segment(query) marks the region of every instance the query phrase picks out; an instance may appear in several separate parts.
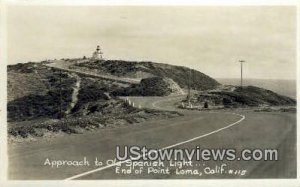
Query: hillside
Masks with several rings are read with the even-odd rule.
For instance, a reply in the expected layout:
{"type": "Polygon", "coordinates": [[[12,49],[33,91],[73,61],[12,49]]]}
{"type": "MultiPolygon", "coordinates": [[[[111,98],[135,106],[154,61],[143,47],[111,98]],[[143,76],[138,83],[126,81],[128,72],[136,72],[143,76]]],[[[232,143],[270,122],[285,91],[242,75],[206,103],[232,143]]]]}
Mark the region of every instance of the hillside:
{"type": "MultiPolygon", "coordinates": [[[[191,98],[191,103],[195,106],[199,106],[200,108],[204,107],[205,103],[207,103],[208,107],[214,108],[217,107],[226,107],[224,108],[232,107],[236,108],[237,107],[248,107],[271,106],[295,106],[297,101],[293,99],[286,96],[283,96],[269,90],[253,86],[238,87],[234,86],[224,86],[220,88],[213,90],[202,92],[195,94],[191,98]]],[[[187,100],[183,101],[187,104],[187,100]]]]}
{"type": "Polygon", "coordinates": [[[119,89],[111,93],[112,95],[121,96],[160,96],[179,95],[184,94],[184,92],[177,83],[172,80],[173,79],[158,77],[148,77],[150,78],[145,78],[140,81],[140,84],[134,84],[128,87],[119,89]]]}
{"type": "Polygon", "coordinates": [[[117,81],[103,79],[96,77],[91,77],[84,75],[49,67],[42,63],[27,63],[7,66],[8,83],[7,88],[8,94],[7,113],[9,134],[15,136],[27,137],[28,135],[37,136],[42,136],[46,132],[53,132],[78,133],[80,128],[87,129],[104,128],[108,126],[113,127],[137,123],[147,120],[161,118],[175,117],[181,115],[176,112],[163,112],[154,110],[134,108],[116,96],[110,96],[111,93],[117,90],[123,89],[130,86],[130,84],[120,83],[117,81]]]}
{"type": "MultiPolygon", "coordinates": [[[[108,126],[115,127],[141,122],[147,120],[181,116],[176,112],[161,111],[137,108],[133,107],[118,96],[159,96],[182,95],[189,84],[189,80],[194,94],[191,99],[193,106],[203,107],[205,102],[210,108],[219,107],[245,107],[295,105],[296,101],[288,97],[282,96],[268,90],[252,86],[240,87],[219,85],[217,81],[200,72],[183,67],[149,62],[136,62],[109,60],[101,61],[59,60],[45,63],[30,63],[10,65],[7,72],[8,80],[7,89],[8,93],[7,114],[8,112],[9,135],[26,137],[30,135],[37,136],[43,136],[44,132],[55,132],[78,133],[81,128],[85,129],[104,128],[108,126]]],[[[187,104],[187,99],[182,103],[187,104]]]]}
{"type": "Polygon", "coordinates": [[[30,95],[35,95],[37,94],[42,95],[46,95],[47,91],[51,89],[51,83],[52,85],[56,82],[50,78],[59,72],[36,63],[28,62],[30,63],[23,64],[9,65],[7,68],[8,73],[7,76],[8,83],[7,81],[8,97],[8,101],[10,101],[30,95]]]}
{"type": "Polygon", "coordinates": [[[216,80],[198,71],[190,69],[186,67],[159,63],[149,62],[122,61],[120,60],[101,60],[97,61],[92,61],[81,63],[76,64],[71,67],[77,69],[84,68],[93,71],[97,70],[97,72],[106,75],[111,75],[119,77],[133,78],[137,78],[142,79],[152,77],[159,77],[172,79],[175,82],[182,88],[188,88],[189,82],[192,89],[199,90],[206,90],[216,88],[219,84],[216,80]]]}
{"type": "Polygon", "coordinates": [[[57,118],[62,115],[60,110],[65,111],[67,108],[71,99],[73,89],[72,88],[76,81],[69,73],[60,71],[52,68],[49,68],[38,63],[29,63],[25,64],[20,64],[8,66],[8,85],[7,89],[8,93],[8,102],[7,106],[8,112],[8,120],[19,121],[33,119],[40,117],[46,117],[57,118]]]}

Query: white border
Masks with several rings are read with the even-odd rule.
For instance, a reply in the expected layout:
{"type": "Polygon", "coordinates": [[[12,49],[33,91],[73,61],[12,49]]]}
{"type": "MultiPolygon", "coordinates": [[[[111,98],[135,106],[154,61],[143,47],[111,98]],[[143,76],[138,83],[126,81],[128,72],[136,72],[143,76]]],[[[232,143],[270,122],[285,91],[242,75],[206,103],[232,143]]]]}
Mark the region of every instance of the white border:
{"type": "Polygon", "coordinates": [[[0,180],[5,180],[8,166],[7,146],[6,142],[7,142],[7,126],[6,120],[7,122],[6,115],[6,102],[7,94],[6,96],[7,78],[6,67],[7,57],[7,49],[6,45],[7,43],[6,38],[7,40],[6,33],[6,8],[0,1],[0,77],[1,75],[0,84],[0,125],[1,123],[0,132],[0,180]]]}
{"type": "Polygon", "coordinates": [[[17,5],[68,5],[72,6],[93,5],[107,5],[111,6],[120,5],[146,6],[164,6],[162,5],[171,6],[180,6],[199,5],[206,6],[204,5],[215,6],[217,5],[228,6],[255,5],[261,6],[262,5],[299,5],[299,1],[295,0],[3,0],[6,4],[17,5]]]}

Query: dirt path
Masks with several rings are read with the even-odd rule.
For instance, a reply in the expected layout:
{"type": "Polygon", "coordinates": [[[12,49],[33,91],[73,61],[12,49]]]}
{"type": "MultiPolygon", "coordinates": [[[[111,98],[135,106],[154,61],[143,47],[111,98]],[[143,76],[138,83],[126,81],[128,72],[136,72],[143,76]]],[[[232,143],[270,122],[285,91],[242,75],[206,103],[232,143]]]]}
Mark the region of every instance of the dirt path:
{"type": "Polygon", "coordinates": [[[69,62],[61,60],[55,60],[57,61],[53,61],[53,63],[48,64],[45,66],[56,68],[70,72],[71,72],[87,76],[95,77],[100,78],[107,80],[117,81],[117,82],[133,84],[138,84],[140,81],[140,79],[127,78],[114,76],[110,75],[101,75],[98,73],[93,72],[89,72],[85,70],[75,69],[71,69],[70,66],[76,64],[73,62],[69,62]]]}
{"type": "Polygon", "coordinates": [[[73,87],[72,99],[70,104],[65,113],[67,114],[71,114],[70,113],[74,107],[77,103],[78,99],[78,94],[80,89],[81,79],[79,76],[74,73],[70,76],[77,78],[75,79],[77,80],[74,86],[73,87]]]}

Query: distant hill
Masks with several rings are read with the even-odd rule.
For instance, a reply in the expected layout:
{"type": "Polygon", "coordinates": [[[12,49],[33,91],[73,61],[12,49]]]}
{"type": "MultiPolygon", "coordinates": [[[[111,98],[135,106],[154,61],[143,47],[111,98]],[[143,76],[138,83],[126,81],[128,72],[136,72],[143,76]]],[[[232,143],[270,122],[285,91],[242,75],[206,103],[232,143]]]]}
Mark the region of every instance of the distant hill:
{"type": "MultiPolygon", "coordinates": [[[[290,80],[270,79],[250,79],[244,78],[243,81],[243,85],[248,86],[254,86],[270,90],[281,95],[283,95],[296,99],[297,97],[297,93],[296,80],[290,80]]],[[[235,78],[227,79],[223,79],[218,79],[216,80],[222,84],[228,85],[232,85],[239,86],[240,84],[240,78],[234,79],[235,78]]]]}
{"type": "Polygon", "coordinates": [[[172,79],[175,82],[182,88],[188,88],[189,82],[190,82],[191,89],[198,90],[206,90],[215,88],[220,85],[217,81],[210,77],[198,71],[185,67],[166,64],[161,63],[147,62],[142,61],[140,62],[133,61],[111,60],[100,60],[98,61],[91,61],[77,64],[72,67],[75,68],[87,68],[91,70],[98,70],[99,73],[121,77],[132,78],[138,78],[142,79],[152,77],[159,77],[172,79]]]}
{"type": "Polygon", "coordinates": [[[272,91],[257,87],[253,86],[235,87],[237,86],[228,86],[228,88],[218,89],[199,93],[194,95],[191,99],[192,104],[196,106],[204,106],[204,102],[205,103],[212,107],[218,106],[219,107],[247,107],[270,106],[296,106],[296,100],[288,97],[280,95],[272,91]]]}

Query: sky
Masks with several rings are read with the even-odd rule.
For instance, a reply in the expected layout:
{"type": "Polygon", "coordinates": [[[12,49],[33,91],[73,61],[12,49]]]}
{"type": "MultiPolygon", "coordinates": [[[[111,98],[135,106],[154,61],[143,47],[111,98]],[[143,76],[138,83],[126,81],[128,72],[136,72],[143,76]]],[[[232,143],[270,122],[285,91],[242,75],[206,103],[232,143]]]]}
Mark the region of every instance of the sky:
{"type": "Polygon", "coordinates": [[[239,60],[244,60],[244,78],[273,79],[296,79],[296,7],[290,6],[207,6],[154,6],[150,7],[142,6],[73,6],[22,6],[10,5],[7,9],[7,40],[8,64],[24,63],[30,61],[39,61],[48,59],[75,58],[86,56],[90,57],[98,44],[103,50],[104,58],[141,61],[151,61],[189,67],[200,71],[214,78],[238,78],[240,74],[240,67],[239,60]]]}

